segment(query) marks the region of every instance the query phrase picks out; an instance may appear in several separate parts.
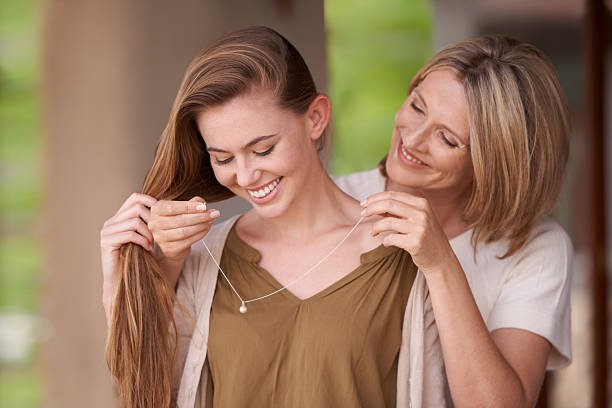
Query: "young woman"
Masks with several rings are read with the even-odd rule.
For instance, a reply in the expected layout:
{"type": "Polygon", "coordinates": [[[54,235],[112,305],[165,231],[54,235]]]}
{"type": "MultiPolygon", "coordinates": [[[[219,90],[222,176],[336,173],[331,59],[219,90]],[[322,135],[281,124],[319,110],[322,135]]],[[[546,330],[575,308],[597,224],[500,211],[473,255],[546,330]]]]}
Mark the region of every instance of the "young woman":
{"type": "Polygon", "coordinates": [[[546,370],[568,365],[571,357],[569,299],[572,244],[561,226],[549,216],[559,193],[567,157],[570,128],[565,100],[553,69],[543,54],[532,45],[502,36],[488,36],[454,44],[436,54],[416,75],[409,88],[408,96],[396,115],[389,152],[379,169],[339,178],[338,185],[363,202],[367,215],[382,214],[390,215],[374,224],[374,232],[389,233],[382,242],[407,250],[427,280],[441,341],[446,371],[453,401],[456,406],[532,407],[536,401],[546,370]]]}
{"type": "Polygon", "coordinates": [[[438,339],[423,277],[403,248],[381,246],[384,235],[371,236],[377,217],[364,221],[359,203],[338,189],[325,171],[319,157],[330,112],[329,98],[319,93],[301,56],[288,41],[271,29],[256,27],[227,34],[207,48],[188,68],[141,194],[132,195],[102,229],[101,241],[104,282],[103,300],[110,324],[107,358],[126,407],[165,407],[177,403],[180,407],[231,406],[349,407],[368,406],[440,406],[444,404],[444,378],[438,339]],[[250,212],[210,228],[219,213],[206,204],[236,193],[254,205],[250,212]]]}

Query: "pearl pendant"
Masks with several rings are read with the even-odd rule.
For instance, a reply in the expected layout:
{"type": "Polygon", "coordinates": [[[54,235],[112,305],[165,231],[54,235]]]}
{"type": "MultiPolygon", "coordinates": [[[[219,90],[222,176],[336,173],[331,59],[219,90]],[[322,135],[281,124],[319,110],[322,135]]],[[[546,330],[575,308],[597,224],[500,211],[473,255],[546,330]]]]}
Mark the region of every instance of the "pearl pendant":
{"type": "Polygon", "coordinates": [[[247,311],[248,310],[246,306],[243,302],[239,309],[239,310],[241,314],[245,314],[247,311]]]}

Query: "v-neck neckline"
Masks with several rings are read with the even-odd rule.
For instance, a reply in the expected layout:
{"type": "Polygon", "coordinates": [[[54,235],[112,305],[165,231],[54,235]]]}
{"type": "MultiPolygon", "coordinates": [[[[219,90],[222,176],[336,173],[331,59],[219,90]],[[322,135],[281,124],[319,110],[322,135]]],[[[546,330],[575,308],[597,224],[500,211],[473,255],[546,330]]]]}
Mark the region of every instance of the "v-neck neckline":
{"type": "MultiPolygon", "coordinates": [[[[368,270],[365,266],[400,249],[395,247],[386,247],[381,245],[360,254],[360,264],[343,276],[317,292],[305,298],[301,298],[292,292],[290,288],[286,288],[278,293],[298,303],[305,303],[325,296],[343,286],[356,279],[368,270]]],[[[260,252],[245,241],[238,235],[234,224],[229,233],[226,242],[231,242],[230,249],[233,253],[253,265],[255,269],[258,273],[272,288],[269,293],[280,289],[284,286],[265,268],[259,264],[262,257],[260,252]]],[[[267,294],[263,293],[260,296],[267,294]]]]}

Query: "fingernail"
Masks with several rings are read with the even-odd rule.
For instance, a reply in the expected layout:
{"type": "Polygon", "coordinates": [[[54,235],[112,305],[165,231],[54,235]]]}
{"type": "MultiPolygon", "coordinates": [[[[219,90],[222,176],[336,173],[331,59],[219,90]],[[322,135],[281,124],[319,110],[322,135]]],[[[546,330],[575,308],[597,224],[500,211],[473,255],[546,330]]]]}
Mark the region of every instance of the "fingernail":
{"type": "Polygon", "coordinates": [[[211,219],[212,218],[216,218],[220,216],[220,212],[217,210],[212,210],[209,215],[211,219]]]}
{"type": "Polygon", "coordinates": [[[196,206],[196,210],[201,211],[205,211],[207,208],[205,203],[201,203],[203,204],[199,204],[196,206]]]}
{"type": "Polygon", "coordinates": [[[368,200],[364,200],[358,204],[361,205],[359,206],[365,207],[366,203],[368,200]]]}

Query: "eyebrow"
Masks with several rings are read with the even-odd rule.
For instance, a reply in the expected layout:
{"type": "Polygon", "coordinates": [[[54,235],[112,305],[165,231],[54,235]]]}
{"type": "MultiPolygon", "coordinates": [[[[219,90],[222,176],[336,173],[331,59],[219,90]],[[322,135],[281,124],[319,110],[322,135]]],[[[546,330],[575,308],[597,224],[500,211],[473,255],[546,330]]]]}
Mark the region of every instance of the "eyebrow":
{"type": "MultiPolygon", "coordinates": [[[[463,138],[459,136],[459,134],[451,129],[447,126],[446,125],[442,125],[444,128],[458,138],[460,142],[466,146],[469,146],[469,143],[465,143],[463,142],[463,138]]],[[[427,109],[427,105],[425,100],[416,87],[413,91],[417,96],[419,100],[423,103],[423,104],[427,109]]]]}
{"type": "MultiPolygon", "coordinates": [[[[248,142],[246,145],[244,145],[242,149],[246,149],[256,144],[274,137],[278,135],[279,134],[274,134],[270,135],[266,135],[257,137],[248,142]]],[[[230,153],[227,151],[219,148],[213,147],[208,147],[207,150],[209,152],[230,153]]]]}

